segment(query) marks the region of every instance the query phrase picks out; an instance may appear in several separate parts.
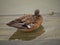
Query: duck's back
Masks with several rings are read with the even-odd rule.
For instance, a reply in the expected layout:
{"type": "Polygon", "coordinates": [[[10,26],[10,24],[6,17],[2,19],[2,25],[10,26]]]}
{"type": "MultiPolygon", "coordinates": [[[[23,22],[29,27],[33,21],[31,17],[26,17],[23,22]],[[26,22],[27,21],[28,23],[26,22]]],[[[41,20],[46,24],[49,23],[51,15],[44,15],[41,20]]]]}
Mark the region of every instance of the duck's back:
{"type": "Polygon", "coordinates": [[[22,19],[23,22],[30,23],[34,22],[35,19],[34,19],[33,15],[28,15],[24,16],[24,19],[22,19]]]}

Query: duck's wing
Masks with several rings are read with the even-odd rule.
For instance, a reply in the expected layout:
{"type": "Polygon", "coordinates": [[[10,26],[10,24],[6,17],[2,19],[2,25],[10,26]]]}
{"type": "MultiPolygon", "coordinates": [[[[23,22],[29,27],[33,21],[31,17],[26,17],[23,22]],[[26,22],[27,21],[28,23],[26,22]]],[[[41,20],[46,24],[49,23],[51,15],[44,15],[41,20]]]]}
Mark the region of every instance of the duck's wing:
{"type": "MultiPolygon", "coordinates": [[[[23,16],[11,21],[7,23],[8,26],[15,27],[19,27],[18,23],[19,25],[20,21],[21,23],[23,19],[30,17],[30,15],[25,15],[27,16],[23,16]]],[[[25,21],[26,21],[26,20],[25,19],[25,21]]],[[[23,23],[24,23],[24,22],[23,21],[23,23]]],[[[21,26],[21,25],[20,24],[20,26],[21,26]]]]}

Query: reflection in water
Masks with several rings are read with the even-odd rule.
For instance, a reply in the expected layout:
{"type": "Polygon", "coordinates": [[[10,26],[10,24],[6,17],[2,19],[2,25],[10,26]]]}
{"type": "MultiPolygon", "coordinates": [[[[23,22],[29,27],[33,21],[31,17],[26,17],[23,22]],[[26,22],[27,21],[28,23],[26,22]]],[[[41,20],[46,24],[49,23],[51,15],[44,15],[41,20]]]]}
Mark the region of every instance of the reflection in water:
{"type": "Polygon", "coordinates": [[[42,27],[41,25],[38,29],[31,32],[23,32],[19,30],[18,30],[8,39],[10,40],[19,39],[27,41],[30,40],[34,39],[38,36],[39,36],[45,32],[44,29],[43,25],[42,27]]]}

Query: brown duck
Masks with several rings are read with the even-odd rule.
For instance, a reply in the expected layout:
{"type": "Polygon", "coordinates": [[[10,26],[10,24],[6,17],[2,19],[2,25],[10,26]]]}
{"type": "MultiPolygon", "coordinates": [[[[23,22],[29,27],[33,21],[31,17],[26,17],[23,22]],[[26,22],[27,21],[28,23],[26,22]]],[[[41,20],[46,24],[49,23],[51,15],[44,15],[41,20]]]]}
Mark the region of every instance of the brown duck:
{"type": "Polygon", "coordinates": [[[38,8],[36,11],[35,9],[34,15],[29,15],[23,16],[10,22],[6,24],[9,26],[17,28],[21,30],[21,31],[28,32],[32,31],[40,27],[42,23],[43,19],[41,15],[38,13],[40,12],[38,8]]]}

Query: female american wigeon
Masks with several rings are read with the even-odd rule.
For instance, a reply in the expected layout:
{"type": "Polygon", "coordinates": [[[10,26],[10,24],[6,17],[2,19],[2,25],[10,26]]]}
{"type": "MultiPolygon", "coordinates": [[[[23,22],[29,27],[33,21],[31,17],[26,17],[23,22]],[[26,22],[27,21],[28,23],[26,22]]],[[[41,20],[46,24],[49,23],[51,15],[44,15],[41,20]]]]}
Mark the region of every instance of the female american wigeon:
{"type": "Polygon", "coordinates": [[[34,11],[34,15],[28,15],[20,17],[19,18],[12,21],[6,24],[9,26],[21,29],[33,29],[34,27],[34,29],[39,27],[41,25],[42,21],[42,16],[38,13],[40,13],[39,9],[37,9],[34,11]]]}

